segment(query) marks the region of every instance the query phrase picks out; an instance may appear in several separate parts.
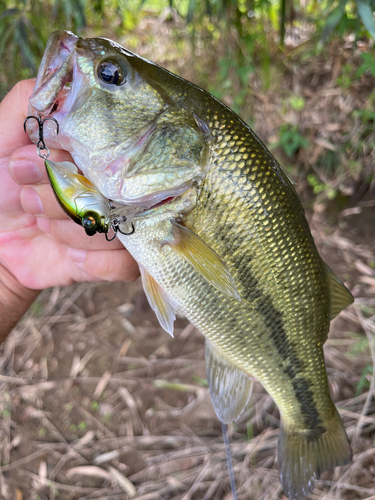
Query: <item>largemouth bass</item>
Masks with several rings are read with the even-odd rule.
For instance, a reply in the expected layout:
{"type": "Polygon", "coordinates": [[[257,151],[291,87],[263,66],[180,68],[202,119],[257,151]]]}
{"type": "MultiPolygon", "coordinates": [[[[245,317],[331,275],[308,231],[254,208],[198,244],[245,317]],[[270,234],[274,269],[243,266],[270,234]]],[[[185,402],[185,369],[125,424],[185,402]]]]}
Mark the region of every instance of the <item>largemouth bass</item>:
{"type": "MultiPolygon", "coordinates": [[[[139,264],[146,295],[162,326],[172,335],[177,310],[181,312],[205,335],[207,376],[214,407],[220,419],[227,424],[241,415],[250,395],[254,375],[277,403],[281,417],[278,456],[281,483],[285,493],[292,500],[302,500],[314,487],[314,480],[325,470],[350,462],[351,452],[344,428],[330,395],[323,353],[331,319],[353,301],[351,294],[325,264],[317,251],[292,180],[250,128],[231,110],[205,91],[109,40],[98,38],[84,39],[67,32],[56,32],[50,36],[30,102],[30,113],[54,117],[60,125],[59,136],[47,121],[44,136],[50,146],[63,148],[70,152],[77,166],[104,197],[122,205],[144,207],[133,219],[135,234],[118,236],[139,264]]],[[[29,123],[30,136],[37,142],[36,129],[29,123]]]]}

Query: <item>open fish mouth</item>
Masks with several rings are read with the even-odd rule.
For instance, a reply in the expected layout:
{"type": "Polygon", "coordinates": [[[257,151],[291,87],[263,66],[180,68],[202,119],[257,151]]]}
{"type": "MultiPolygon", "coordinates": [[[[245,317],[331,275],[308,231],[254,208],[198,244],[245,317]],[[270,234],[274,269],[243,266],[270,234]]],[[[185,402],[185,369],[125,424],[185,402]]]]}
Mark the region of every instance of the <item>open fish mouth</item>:
{"type": "Polygon", "coordinates": [[[75,47],[78,37],[69,32],[55,32],[50,37],[41,63],[33,93],[29,99],[30,104],[35,111],[42,116],[47,116],[61,109],[70,90],[68,84],[72,83],[73,75],[75,47]]]}

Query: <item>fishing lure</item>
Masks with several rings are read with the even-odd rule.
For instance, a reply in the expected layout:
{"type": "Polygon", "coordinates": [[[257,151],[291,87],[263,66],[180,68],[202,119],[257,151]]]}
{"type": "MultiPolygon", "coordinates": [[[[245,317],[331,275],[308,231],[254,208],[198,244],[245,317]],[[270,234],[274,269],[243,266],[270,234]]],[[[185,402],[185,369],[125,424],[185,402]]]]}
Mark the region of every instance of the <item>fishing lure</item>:
{"type": "Polygon", "coordinates": [[[79,174],[77,167],[72,163],[67,161],[58,163],[45,159],[45,164],[48,176],[56,198],[60,205],[68,216],[77,223],[83,226],[87,235],[91,236],[97,233],[105,233],[107,241],[112,241],[115,237],[117,232],[126,235],[132,235],[135,229],[131,221],[132,230],[128,233],[121,230],[119,227],[127,221],[127,217],[121,214],[121,209],[116,209],[111,202],[104,197],[87,178],[79,174]],[[115,234],[110,240],[108,237],[108,233],[112,227],[115,234]]]}

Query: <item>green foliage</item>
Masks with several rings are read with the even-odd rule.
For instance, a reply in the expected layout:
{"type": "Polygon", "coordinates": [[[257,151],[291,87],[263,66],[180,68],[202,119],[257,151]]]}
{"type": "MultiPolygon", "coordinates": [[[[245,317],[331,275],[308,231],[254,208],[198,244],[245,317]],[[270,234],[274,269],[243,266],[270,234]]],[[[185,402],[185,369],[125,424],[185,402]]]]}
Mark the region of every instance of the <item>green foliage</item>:
{"type": "Polygon", "coordinates": [[[334,0],[328,6],[323,15],[325,19],[321,37],[320,45],[335,31],[341,36],[346,32],[351,31],[358,37],[362,36],[365,31],[375,40],[375,24],[373,16],[373,12],[375,9],[375,4],[374,0],[341,0],[338,2],[334,0]]]}
{"type": "Polygon", "coordinates": [[[356,77],[359,77],[368,72],[373,76],[375,76],[375,57],[374,53],[364,53],[360,56],[363,61],[363,62],[357,70],[355,74],[356,77]]]}
{"type": "Polygon", "coordinates": [[[297,111],[302,111],[305,105],[305,100],[300,96],[296,95],[292,95],[289,99],[289,102],[292,108],[297,111]]]}
{"type": "Polygon", "coordinates": [[[348,332],[351,338],[353,338],[355,341],[348,351],[346,355],[350,358],[354,358],[358,355],[361,355],[365,353],[369,350],[369,343],[367,337],[361,334],[353,332],[348,332]]]}
{"type": "Polygon", "coordinates": [[[248,419],[246,429],[247,427],[247,441],[251,441],[254,437],[254,432],[252,419],[248,419]]]}
{"type": "Polygon", "coordinates": [[[46,44],[47,39],[50,33],[57,30],[70,30],[79,35],[84,35],[88,29],[91,37],[96,32],[102,34],[110,29],[114,35],[126,31],[133,30],[138,24],[141,18],[142,9],[153,8],[159,13],[169,5],[168,0],[161,2],[157,0],[96,0],[92,2],[85,0],[0,0],[0,59],[4,70],[0,76],[0,97],[19,80],[35,76],[46,44]],[[6,69],[12,67],[12,72],[6,69]]]}
{"type": "Polygon", "coordinates": [[[97,411],[99,408],[99,403],[97,401],[93,401],[90,403],[90,407],[93,411],[97,411]]]}
{"type": "Polygon", "coordinates": [[[279,131],[279,140],[272,144],[272,149],[280,146],[288,157],[293,157],[297,152],[301,148],[307,148],[309,145],[309,141],[299,133],[297,126],[287,123],[282,125],[279,131]]]}
{"type": "Polygon", "coordinates": [[[313,193],[316,194],[325,193],[328,199],[333,199],[335,198],[337,194],[337,190],[332,188],[330,185],[322,182],[313,174],[309,174],[308,176],[307,174],[307,180],[312,188],[313,188],[313,193]]]}
{"type": "Polygon", "coordinates": [[[350,64],[345,64],[342,68],[341,73],[338,77],[336,81],[336,84],[340,87],[344,89],[347,89],[352,85],[353,81],[353,66],[350,64]]]}
{"type": "Polygon", "coordinates": [[[38,431],[38,437],[43,438],[46,434],[47,433],[46,429],[42,427],[42,429],[41,427],[38,431]]]}
{"type": "Polygon", "coordinates": [[[372,52],[367,52],[360,55],[361,60],[363,61],[357,69],[351,63],[347,63],[341,68],[341,72],[336,81],[336,84],[343,89],[348,89],[352,86],[355,81],[359,79],[364,75],[370,75],[375,76],[375,54],[372,52]]]}
{"type": "Polygon", "coordinates": [[[84,421],[80,421],[77,427],[77,428],[79,431],[83,431],[86,430],[87,426],[87,423],[84,421]]]}
{"type": "Polygon", "coordinates": [[[230,106],[234,111],[242,116],[245,116],[241,112],[244,107],[248,93],[249,81],[249,75],[254,72],[254,66],[250,64],[239,65],[237,61],[228,57],[225,57],[218,62],[219,70],[215,82],[215,84],[209,87],[210,93],[220,100],[225,100],[226,95],[230,94],[234,95],[233,100],[230,104],[230,106]],[[237,93],[232,90],[237,88],[238,89],[237,93]]]}
{"type": "Polygon", "coordinates": [[[325,190],[326,189],[326,185],[319,180],[315,175],[311,174],[310,173],[307,177],[307,181],[308,181],[310,185],[313,189],[314,194],[319,194],[325,190]]]}
{"type": "Polygon", "coordinates": [[[358,13],[366,29],[371,36],[371,37],[375,39],[375,24],[374,20],[373,13],[375,6],[373,0],[356,0],[356,4],[358,13]]]}
{"type": "Polygon", "coordinates": [[[362,372],[360,379],[358,383],[355,396],[359,396],[363,391],[364,390],[369,388],[370,384],[369,379],[368,381],[368,376],[373,374],[373,367],[371,364],[367,364],[369,365],[366,365],[362,372]]]}
{"type": "Polygon", "coordinates": [[[191,377],[194,382],[198,384],[202,387],[208,387],[208,383],[207,380],[202,378],[198,376],[193,374],[191,377]]]}

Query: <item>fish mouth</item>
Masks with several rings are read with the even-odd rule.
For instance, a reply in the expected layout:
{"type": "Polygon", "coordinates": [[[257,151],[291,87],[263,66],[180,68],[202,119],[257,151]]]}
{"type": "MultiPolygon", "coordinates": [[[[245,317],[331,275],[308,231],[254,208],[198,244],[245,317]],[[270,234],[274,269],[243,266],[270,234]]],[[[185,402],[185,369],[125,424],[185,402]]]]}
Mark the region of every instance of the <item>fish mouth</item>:
{"type": "Polygon", "coordinates": [[[164,199],[156,204],[150,207],[150,210],[152,210],[160,207],[170,203],[177,197],[174,196],[168,196],[168,197],[164,199]]]}
{"type": "Polygon", "coordinates": [[[79,38],[70,32],[65,32],[60,31],[52,33],[48,40],[47,47],[40,66],[36,82],[33,92],[29,100],[31,106],[40,116],[49,116],[62,109],[70,90],[70,84],[73,80],[73,72],[75,65],[75,45],[79,38]]]}

